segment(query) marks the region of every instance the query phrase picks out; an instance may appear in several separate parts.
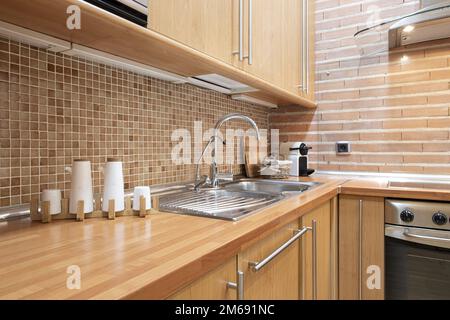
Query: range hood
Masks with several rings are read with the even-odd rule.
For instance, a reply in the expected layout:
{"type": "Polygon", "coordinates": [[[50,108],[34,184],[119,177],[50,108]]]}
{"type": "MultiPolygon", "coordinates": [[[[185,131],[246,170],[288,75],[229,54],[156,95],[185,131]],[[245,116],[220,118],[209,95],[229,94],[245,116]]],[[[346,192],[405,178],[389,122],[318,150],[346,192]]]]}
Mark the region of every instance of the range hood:
{"type": "Polygon", "coordinates": [[[391,49],[407,45],[441,39],[450,38],[450,1],[434,0],[428,0],[426,1],[422,1],[423,8],[418,11],[414,14],[403,18],[392,25],[389,30],[389,48],[391,49]]]}
{"type": "Polygon", "coordinates": [[[366,32],[388,26],[388,31],[389,49],[392,49],[408,45],[440,39],[450,38],[450,0],[421,0],[421,9],[413,13],[372,26],[359,31],[355,34],[355,38],[361,36],[366,32]]]}

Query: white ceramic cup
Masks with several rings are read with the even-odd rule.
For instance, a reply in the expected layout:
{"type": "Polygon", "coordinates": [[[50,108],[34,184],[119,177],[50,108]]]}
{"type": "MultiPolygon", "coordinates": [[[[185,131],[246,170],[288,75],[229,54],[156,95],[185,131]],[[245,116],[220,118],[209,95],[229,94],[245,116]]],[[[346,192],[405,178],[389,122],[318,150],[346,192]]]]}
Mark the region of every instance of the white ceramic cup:
{"type": "Polygon", "coordinates": [[[72,179],[70,197],[69,206],[69,210],[71,214],[77,214],[77,205],[80,200],[84,201],[84,213],[89,213],[93,212],[93,191],[92,186],[91,165],[90,161],[84,160],[74,160],[73,165],[70,171],[72,172],[72,179]]]}
{"type": "Polygon", "coordinates": [[[44,202],[49,202],[50,204],[50,214],[53,215],[60,214],[61,212],[61,190],[47,189],[46,189],[42,191],[41,196],[41,201],[44,202]]]}
{"type": "Polygon", "coordinates": [[[140,200],[141,196],[144,196],[145,200],[145,210],[147,210],[151,209],[151,194],[150,187],[146,186],[139,186],[134,188],[133,199],[133,210],[138,211],[141,209],[140,206],[140,200]]]}
{"type": "Polygon", "coordinates": [[[124,188],[123,169],[122,162],[115,159],[108,159],[104,169],[104,188],[102,205],[102,209],[105,213],[109,211],[109,201],[114,199],[115,203],[115,210],[116,212],[125,210],[125,204],[124,197],[125,199],[124,188]]]}

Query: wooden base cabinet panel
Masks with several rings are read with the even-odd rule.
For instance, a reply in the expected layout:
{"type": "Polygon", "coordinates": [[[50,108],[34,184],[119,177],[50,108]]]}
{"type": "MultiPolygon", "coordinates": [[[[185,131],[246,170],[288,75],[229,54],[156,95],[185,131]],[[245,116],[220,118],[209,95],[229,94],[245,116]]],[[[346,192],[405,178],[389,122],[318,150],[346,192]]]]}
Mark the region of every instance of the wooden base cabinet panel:
{"type": "Polygon", "coordinates": [[[246,249],[238,255],[238,269],[244,273],[244,300],[276,300],[280,299],[295,300],[299,298],[299,243],[297,240],[258,271],[253,271],[250,264],[254,262],[261,262],[273,252],[294,236],[295,231],[298,230],[298,222],[294,222],[282,228],[246,249]]]}
{"type": "Polygon", "coordinates": [[[379,300],[384,299],[384,199],[373,197],[340,196],[339,201],[339,299],[344,300],[379,300]]]}
{"type": "Polygon", "coordinates": [[[331,219],[335,210],[336,199],[325,202],[325,203],[293,222],[267,235],[263,235],[253,243],[242,249],[237,256],[173,295],[170,299],[212,299],[274,300],[327,299],[332,299],[335,288],[335,263],[333,257],[336,251],[336,239],[332,237],[335,219],[331,219]],[[227,283],[233,283],[235,287],[229,288],[227,283]],[[243,274],[238,280],[238,272],[243,274]]]}
{"type": "Polygon", "coordinates": [[[234,289],[227,288],[227,282],[232,282],[236,283],[236,257],[234,257],[225,263],[209,273],[178,292],[169,298],[171,300],[235,300],[237,297],[237,291],[234,289]]]}
{"type": "MultiPolygon", "coordinates": [[[[315,237],[316,245],[313,244],[314,232],[310,231],[302,238],[300,250],[301,260],[300,266],[301,274],[300,297],[306,300],[328,300],[332,298],[332,284],[331,277],[332,273],[331,252],[332,241],[331,240],[331,214],[332,202],[328,201],[320,207],[305,215],[301,219],[301,225],[312,228],[315,223],[315,237]],[[314,255],[316,255],[316,262],[314,262],[314,255]]],[[[334,241],[333,245],[337,245],[334,241]]]]}

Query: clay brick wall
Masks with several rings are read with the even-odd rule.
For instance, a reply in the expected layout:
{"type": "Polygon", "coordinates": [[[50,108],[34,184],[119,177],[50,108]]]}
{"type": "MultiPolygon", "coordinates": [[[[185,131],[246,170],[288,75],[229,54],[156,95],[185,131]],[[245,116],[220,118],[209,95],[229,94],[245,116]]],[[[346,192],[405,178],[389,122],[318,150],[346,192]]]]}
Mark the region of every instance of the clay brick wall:
{"type": "Polygon", "coordinates": [[[272,113],[270,119],[272,128],[280,128],[281,140],[285,142],[304,141],[314,146],[310,158],[312,167],[323,170],[420,173],[433,174],[450,174],[450,143],[449,139],[450,117],[450,41],[448,40],[413,46],[400,51],[387,52],[387,30],[381,29],[370,33],[359,39],[353,37],[354,33],[372,22],[381,21],[413,12],[419,8],[420,1],[406,0],[317,0],[316,6],[316,97],[319,105],[317,110],[308,110],[295,107],[283,108],[272,113]],[[346,140],[352,142],[352,155],[338,156],[335,151],[335,141],[346,140]]]}

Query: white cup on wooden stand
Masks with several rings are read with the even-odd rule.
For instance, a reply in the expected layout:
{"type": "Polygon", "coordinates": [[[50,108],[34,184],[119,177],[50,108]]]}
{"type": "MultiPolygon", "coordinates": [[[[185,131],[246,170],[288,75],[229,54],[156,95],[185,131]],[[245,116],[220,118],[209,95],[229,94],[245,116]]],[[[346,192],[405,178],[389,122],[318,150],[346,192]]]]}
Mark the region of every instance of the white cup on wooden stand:
{"type": "Polygon", "coordinates": [[[150,210],[152,206],[151,205],[151,194],[150,187],[146,186],[139,186],[134,188],[133,199],[133,210],[135,211],[139,211],[143,209],[146,210],[150,210]],[[144,197],[145,201],[145,208],[141,208],[140,201],[141,197],[144,197]]]}
{"type": "Polygon", "coordinates": [[[87,160],[82,160],[78,159],[74,160],[72,168],[69,170],[72,174],[72,179],[70,197],[69,208],[70,214],[77,214],[78,205],[79,201],[84,201],[84,213],[89,213],[93,212],[93,192],[92,185],[91,166],[91,162],[87,160]]]}
{"type": "Polygon", "coordinates": [[[42,191],[41,196],[41,201],[44,202],[49,202],[50,208],[49,206],[50,215],[55,215],[60,214],[62,210],[61,205],[61,190],[47,189],[46,189],[42,191]]]}
{"type": "Polygon", "coordinates": [[[114,212],[125,211],[125,200],[123,170],[123,166],[121,161],[117,159],[113,158],[108,158],[107,162],[104,169],[104,188],[102,206],[102,211],[107,212],[110,210],[109,205],[110,201],[114,199],[114,212]]]}

